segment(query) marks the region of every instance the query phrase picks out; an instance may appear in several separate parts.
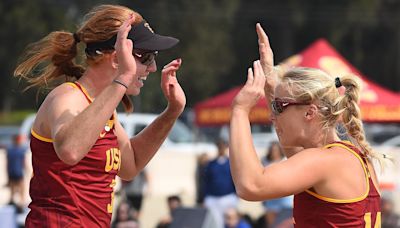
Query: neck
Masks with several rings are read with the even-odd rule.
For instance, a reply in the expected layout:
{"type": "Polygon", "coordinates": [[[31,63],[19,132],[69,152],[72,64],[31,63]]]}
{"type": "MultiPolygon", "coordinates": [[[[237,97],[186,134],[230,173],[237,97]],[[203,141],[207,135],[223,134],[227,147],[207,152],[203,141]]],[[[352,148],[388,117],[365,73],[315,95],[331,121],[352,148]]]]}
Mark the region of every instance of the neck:
{"type": "Polygon", "coordinates": [[[315,135],[311,137],[310,136],[308,142],[306,139],[303,145],[304,148],[319,148],[324,146],[328,144],[329,143],[336,141],[340,141],[340,139],[337,134],[335,129],[334,127],[326,130],[320,131],[316,131],[317,133],[313,134],[315,135]]]}
{"type": "Polygon", "coordinates": [[[111,69],[109,67],[105,67],[101,65],[94,67],[88,67],[84,74],[78,81],[87,91],[92,98],[96,98],[101,92],[101,91],[111,83],[114,77],[115,72],[111,69]]]}

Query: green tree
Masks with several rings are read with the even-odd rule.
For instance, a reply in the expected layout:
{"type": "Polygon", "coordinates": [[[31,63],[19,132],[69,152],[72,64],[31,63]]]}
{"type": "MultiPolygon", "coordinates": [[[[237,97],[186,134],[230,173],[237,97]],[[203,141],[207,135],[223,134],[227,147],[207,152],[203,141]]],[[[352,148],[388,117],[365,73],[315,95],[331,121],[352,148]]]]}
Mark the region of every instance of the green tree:
{"type": "Polygon", "coordinates": [[[91,0],[77,0],[71,1],[63,0],[59,1],[43,0],[18,0],[16,1],[0,1],[0,21],[2,25],[0,32],[0,38],[5,44],[0,46],[0,59],[1,65],[0,72],[2,76],[0,80],[1,85],[6,89],[0,90],[0,110],[7,112],[12,109],[35,109],[40,105],[41,101],[44,97],[42,93],[38,98],[36,97],[37,89],[32,89],[22,93],[22,91],[26,85],[24,81],[12,77],[13,71],[18,63],[18,59],[22,54],[25,47],[30,43],[38,41],[52,31],[62,30],[74,32],[83,15],[89,8],[93,6],[95,1],[91,0]]]}

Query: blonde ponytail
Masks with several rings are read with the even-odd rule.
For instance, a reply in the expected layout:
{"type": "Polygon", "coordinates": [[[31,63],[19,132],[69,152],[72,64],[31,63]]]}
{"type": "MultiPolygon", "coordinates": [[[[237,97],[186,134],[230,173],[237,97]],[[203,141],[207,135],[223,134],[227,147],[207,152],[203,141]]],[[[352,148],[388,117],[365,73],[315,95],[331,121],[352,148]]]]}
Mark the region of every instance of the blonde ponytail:
{"type": "Polygon", "coordinates": [[[343,76],[339,79],[341,83],[345,88],[345,93],[336,100],[336,113],[341,113],[341,118],[342,122],[353,142],[361,148],[361,152],[370,158],[377,159],[383,167],[383,160],[385,156],[373,150],[369,143],[367,142],[363,125],[361,118],[361,113],[359,105],[360,97],[361,85],[361,81],[356,75],[348,74],[343,76]]]}

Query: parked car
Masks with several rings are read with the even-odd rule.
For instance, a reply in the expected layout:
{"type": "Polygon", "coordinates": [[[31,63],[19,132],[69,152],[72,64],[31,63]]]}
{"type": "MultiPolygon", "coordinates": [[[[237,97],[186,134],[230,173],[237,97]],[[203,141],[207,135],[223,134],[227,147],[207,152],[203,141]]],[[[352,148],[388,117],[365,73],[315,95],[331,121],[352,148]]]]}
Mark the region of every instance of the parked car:
{"type": "MultiPolygon", "coordinates": [[[[194,135],[184,123],[179,120],[177,120],[168,136],[165,141],[162,145],[161,149],[166,150],[172,150],[177,152],[181,152],[199,154],[203,153],[216,154],[217,149],[215,145],[211,143],[205,142],[197,142],[194,135]]],[[[118,118],[127,133],[130,138],[137,134],[152,122],[158,115],[154,114],[144,113],[133,113],[129,114],[123,113],[118,113],[118,118]]],[[[29,138],[30,132],[33,122],[35,118],[35,114],[31,114],[25,119],[21,125],[19,132],[23,135],[29,138]]]]}
{"type": "Polygon", "coordinates": [[[383,144],[383,143],[389,139],[399,135],[400,133],[400,125],[398,124],[380,124],[376,123],[372,124],[368,124],[364,124],[364,129],[366,134],[367,140],[372,144],[370,145],[379,146],[383,144]]]}
{"type": "Polygon", "coordinates": [[[396,136],[391,138],[381,143],[381,146],[399,147],[400,149],[400,135],[398,135],[396,136]]]}
{"type": "MultiPolygon", "coordinates": [[[[205,142],[199,142],[195,137],[192,131],[181,121],[177,120],[168,136],[162,146],[162,149],[168,150],[172,150],[176,152],[181,152],[199,154],[203,153],[216,154],[217,148],[213,143],[205,142]]],[[[131,137],[137,134],[157,118],[158,115],[154,114],[144,113],[134,113],[130,114],[122,113],[118,113],[118,118],[127,133],[129,137],[131,137]]]]}
{"type": "Polygon", "coordinates": [[[26,146],[29,146],[30,138],[30,133],[33,123],[35,119],[36,114],[31,114],[27,116],[21,124],[19,128],[19,135],[23,136],[26,140],[26,146]]]}
{"type": "MultiPolygon", "coordinates": [[[[274,127],[272,125],[256,124],[252,124],[251,127],[251,133],[254,146],[257,152],[260,156],[264,155],[267,151],[271,143],[275,141],[279,141],[279,140],[274,127]]],[[[220,135],[216,136],[224,139],[229,139],[229,127],[230,126],[226,125],[219,130],[219,134],[220,135]]]]}

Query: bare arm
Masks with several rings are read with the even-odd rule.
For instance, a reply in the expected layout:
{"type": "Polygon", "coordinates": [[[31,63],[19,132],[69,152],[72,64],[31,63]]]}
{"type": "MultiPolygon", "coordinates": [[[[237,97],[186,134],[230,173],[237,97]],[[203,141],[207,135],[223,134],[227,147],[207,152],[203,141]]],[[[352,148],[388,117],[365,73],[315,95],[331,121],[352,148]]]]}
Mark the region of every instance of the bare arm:
{"type": "MultiPolygon", "coordinates": [[[[112,83],[104,89],[88,107],[84,108],[85,106],[83,99],[78,97],[77,93],[72,91],[68,91],[67,86],[61,86],[49,99],[49,104],[48,116],[50,121],[49,125],[51,136],[54,140],[54,147],[59,158],[67,164],[73,165],[79,162],[87,153],[97,140],[99,133],[121,100],[123,95],[127,89],[117,83],[112,83]]],[[[118,74],[117,78],[127,84],[131,84],[136,71],[135,61],[132,52],[133,45],[131,40],[127,39],[127,35],[135,18],[132,15],[131,18],[124,22],[121,26],[117,36],[116,50],[118,61],[118,74]]]]}
{"type": "MultiPolygon", "coordinates": [[[[118,174],[121,178],[126,180],[130,180],[136,176],[148,163],[159,149],[162,144],[165,140],[172,127],[176,120],[177,116],[169,116],[167,112],[163,112],[160,116],[144,129],[137,135],[129,140],[124,142],[120,147],[122,151],[122,161],[120,170],[118,174]]],[[[129,139],[126,135],[125,139],[129,139]]]]}
{"type": "Polygon", "coordinates": [[[236,188],[240,197],[246,200],[253,201],[258,201],[282,197],[298,193],[323,183],[326,179],[328,171],[325,168],[330,166],[329,162],[321,155],[319,149],[308,149],[298,153],[286,160],[269,166],[260,168],[260,163],[255,152],[244,151],[237,155],[236,161],[242,159],[241,164],[237,165],[236,172],[241,175],[234,179],[236,188]]]}
{"type": "Polygon", "coordinates": [[[255,151],[252,141],[250,128],[249,115],[251,109],[263,94],[263,90],[265,79],[260,62],[256,61],[253,67],[255,72],[249,69],[247,82],[235,98],[232,105],[232,113],[230,125],[230,161],[232,175],[238,195],[242,198],[248,200],[262,200],[294,194],[309,188],[322,180],[325,175],[324,167],[328,167],[326,163],[322,161],[321,156],[314,155],[320,151],[317,149],[309,149],[301,152],[293,156],[286,161],[273,165],[264,169],[255,151]]]}
{"type": "MultiPolygon", "coordinates": [[[[79,100],[78,95],[70,93],[56,99],[54,99],[54,103],[50,105],[54,108],[48,113],[51,129],[51,135],[54,140],[55,151],[61,160],[68,164],[73,165],[80,161],[87,153],[96,141],[104,125],[109,118],[120,101],[125,91],[124,88],[116,84],[112,84],[105,89],[96,99],[95,101],[82,111],[77,108],[75,101],[79,100]]],[[[80,99],[82,100],[81,94],[80,99]]]]}
{"type": "Polygon", "coordinates": [[[260,61],[255,61],[253,65],[254,71],[250,68],[248,70],[247,80],[245,86],[243,87],[235,98],[232,104],[232,112],[230,124],[230,153],[229,151],[231,171],[235,186],[239,196],[247,198],[249,189],[253,183],[252,175],[262,173],[263,168],[258,158],[252,141],[249,118],[249,114],[251,109],[264,94],[263,90],[265,79],[263,71],[261,66],[260,61]]]}

